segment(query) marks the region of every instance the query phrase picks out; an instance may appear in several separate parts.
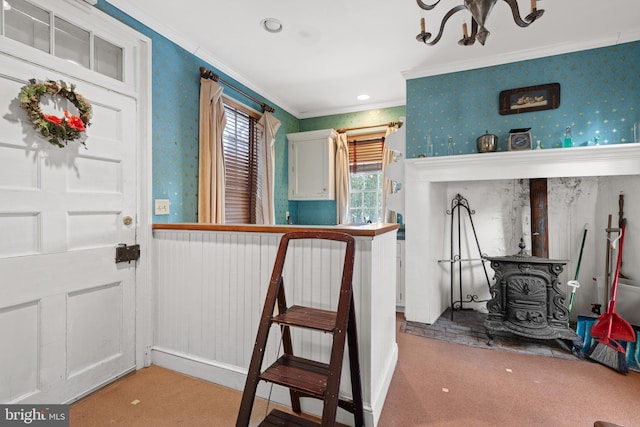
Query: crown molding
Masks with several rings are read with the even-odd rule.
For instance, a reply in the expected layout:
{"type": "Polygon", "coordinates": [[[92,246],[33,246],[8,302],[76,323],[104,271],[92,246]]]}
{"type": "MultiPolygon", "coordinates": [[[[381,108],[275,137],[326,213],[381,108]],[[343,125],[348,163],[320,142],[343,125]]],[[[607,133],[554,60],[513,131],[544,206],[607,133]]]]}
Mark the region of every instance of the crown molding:
{"type": "Polygon", "coordinates": [[[618,33],[592,40],[579,41],[574,43],[565,43],[552,45],[537,49],[522,50],[508,53],[495,57],[468,59],[424,68],[405,71],[401,73],[405,80],[414,79],[476,69],[534,59],[592,49],[616,45],[640,40],[640,30],[636,31],[630,31],[623,33],[618,33]]]}
{"type": "Polygon", "coordinates": [[[301,112],[296,117],[300,119],[304,119],[327,116],[343,114],[356,113],[366,111],[396,107],[406,106],[406,98],[382,103],[369,104],[363,105],[355,105],[347,107],[334,109],[329,109],[322,111],[317,111],[312,113],[306,112],[301,112]]]}

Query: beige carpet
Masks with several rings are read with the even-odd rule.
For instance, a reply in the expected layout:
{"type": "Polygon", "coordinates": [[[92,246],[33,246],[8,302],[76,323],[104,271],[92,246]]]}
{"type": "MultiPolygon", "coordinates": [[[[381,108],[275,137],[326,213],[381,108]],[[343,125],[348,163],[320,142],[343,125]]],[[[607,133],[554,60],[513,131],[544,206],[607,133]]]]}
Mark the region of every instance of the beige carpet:
{"type": "MultiPolygon", "coordinates": [[[[108,426],[144,427],[201,426],[230,426],[235,424],[241,396],[238,392],[152,365],[128,376],[85,398],[70,408],[71,427],[108,426]]],[[[257,401],[254,410],[255,420],[264,415],[264,401],[257,401]]]]}
{"type": "MultiPolygon", "coordinates": [[[[196,427],[220,427],[235,426],[242,393],[234,390],[156,366],[151,366],[129,375],[94,393],[71,406],[70,411],[70,427],[120,426],[125,427],[171,427],[175,426],[196,427]]],[[[267,401],[259,398],[255,400],[250,426],[257,426],[267,413],[267,401]]],[[[268,408],[269,412],[275,408],[291,413],[290,408],[271,403],[268,408]]],[[[316,416],[305,416],[309,419],[317,420],[316,416]]]]}
{"type": "MultiPolygon", "coordinates": [[[[378,425],[382,427],[432,426],[437,427],[514,427],[518,426],[591,427],[596,420],[604,420],[628,427],[640,427],[640,373],[634,371],[625,376],[596,363],[506,352],[455,344],[398,332],[399,359],[378,425]]],[[[130,427],[145,426],[234,426],[241,393],[157,367],[151,367],[139,371],[97,392],[73,405],[70,413],[71,427],[116,426],[130,427]]],[[[264,401],[257,401],[253,421],[264,416],[264,401]]]]}

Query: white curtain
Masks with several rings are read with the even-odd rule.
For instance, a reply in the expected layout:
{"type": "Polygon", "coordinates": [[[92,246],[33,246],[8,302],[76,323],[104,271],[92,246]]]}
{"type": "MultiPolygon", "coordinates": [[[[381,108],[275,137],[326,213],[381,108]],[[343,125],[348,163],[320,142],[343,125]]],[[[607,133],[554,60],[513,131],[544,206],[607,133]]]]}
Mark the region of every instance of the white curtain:
{"type": "Polygon", "coordinates": [[[336,142],[335,174],[336,182],[336,216],[337,224],[344,224],[350,222],[349,202],[350,192],[349,156],[347,137],[346,133],[339,133],[336,142]]]}
{"type": "Polygon", "coordinates": [[[275,185],[274,181],[275,159],[275,140],[277,132],[281,124],[271,113],[265,112],[258,123],[262,129],[261,151],[263,154],[259,160],[260,164],[258,170],[261,175],[258,179],[264,184],[258,188],[259,192],[256,199],[256,224],[275,224],[275,214],[274,197],[275,185]]]}
{"type": "MultiPolygon", "coordinates": [[[[393,181],[387,178],[386,173],[386,169],[389,164],[393,162],[394,158],[394,151],[386,148],[386,145],[383,149],[382,166],[383,181],[382,194],[382,222],[393,223],[397,222],[396,213],[392,211],[387,211],[387,199],[389,195],[393,193],[393,181]]],[[[388,135],[398,130],[389,126],[386,131],[385,140],[388,135]]]]}
{"type": "Polygon", "coordinates": [[[212,80],[201,78],[199,130],[199,177],[198,200],[198,222],[223,224],[225,220],[225,182],[224,159],[222,144],[222,137],[226,122],[225,114],[222,99],[222,87],[212,80]]]}

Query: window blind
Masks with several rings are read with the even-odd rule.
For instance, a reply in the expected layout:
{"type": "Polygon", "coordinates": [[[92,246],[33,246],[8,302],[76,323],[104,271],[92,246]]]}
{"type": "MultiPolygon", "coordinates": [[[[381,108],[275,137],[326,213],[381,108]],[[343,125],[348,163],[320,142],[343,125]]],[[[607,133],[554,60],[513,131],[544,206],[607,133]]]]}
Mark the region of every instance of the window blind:
{"type": "Polygon", "coordinates": [[[257,118],[242,110],[237,106],[225,103],[226,124],[223,134],[223,147],[225,166],[225,222],[231,224],[255,224],[255,217],[257,201],[256,196],[259,186],[264,185],[259,178],[259,160],[261,156],[259,144],[261,133],[257,126],[257,118]]]}
{"type": "Polygon", "coordinates": [[[364,134],[348,137],[349,160],[350,168],[352,173],[380,170],[382,169],[382,163],[384,143],[384,133],[376,133],[364,134]]]}

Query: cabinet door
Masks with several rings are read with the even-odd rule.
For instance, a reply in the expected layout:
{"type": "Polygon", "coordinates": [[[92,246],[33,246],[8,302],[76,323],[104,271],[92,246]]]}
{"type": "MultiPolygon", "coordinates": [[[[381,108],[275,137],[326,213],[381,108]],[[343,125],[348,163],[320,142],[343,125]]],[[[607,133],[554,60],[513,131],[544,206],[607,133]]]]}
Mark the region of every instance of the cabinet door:
{"type": "Polygon", "coordinates": [[[326,137],[310,139],[298,139],[290,135],[289,140],[289,200],[331,200],[335,199],[334,182],[334,170],[335,166],[334,139],[326,137]]]}

